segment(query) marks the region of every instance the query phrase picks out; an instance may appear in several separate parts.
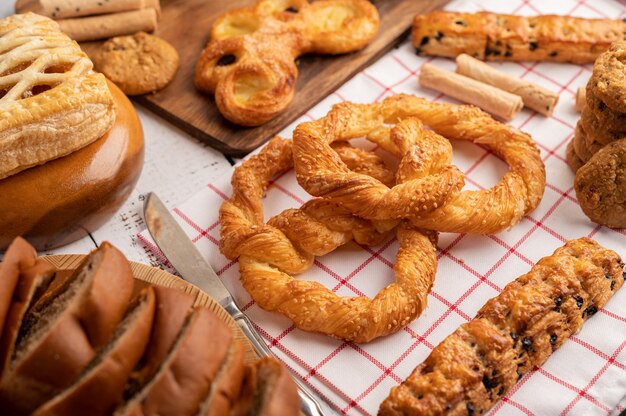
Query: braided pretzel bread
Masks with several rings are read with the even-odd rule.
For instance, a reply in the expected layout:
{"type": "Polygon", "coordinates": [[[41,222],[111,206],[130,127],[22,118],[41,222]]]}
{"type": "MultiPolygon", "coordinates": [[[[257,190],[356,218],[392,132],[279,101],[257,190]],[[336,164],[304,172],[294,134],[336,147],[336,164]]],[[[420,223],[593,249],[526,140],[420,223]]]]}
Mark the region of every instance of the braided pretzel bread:
{"type": "Polygon", "coordinates": [[[490,116],[474,106],[435,103],[410,95],[398,95],[370,105],[346,103],[335,105],[328,115],[316,121],[299,124],[294,133],[294,162],[298,182],[310,194],[331,199],[360,217],[372,219],[410,218],[413,225],[427,229],[449,232],[490,234],[498,232],[517,223],[538,205],[545,189],[545,169],[536,144],[528,135],[511,126],[494,121],[490,116]],[[417,117],[435,132],[449,139],[466,140],[485,145],[510,166],[500,183],[491,189],[480,191],[453,192],[460,182],[444,181],[442,177],[454,178],[453,173],[458,171],[449,166],[439,165],[421,180],[432,186],[406,192],[407,186],[400,195],[393,192],[398,186],[390,190],[375,181],[348,171],[328,145],[337,140],[347,140],[368,135],[370,140],[379,141],[391,133],[384,130],[384,123],[395,123],[406,117],[417,117]]]}
{"type": "Polygon", "coordinates": [[[91,62],[76,43],[60,31],[57,23],[47,18],[30,13],[22,15],[14,15],[0,20],[0,110],[3,115],[0,119],[0,179],[25,169],[68,154],[83,147],[97,139],[110,129],[115,119],[114,104],[104,76],[93,72],[91,62]]]}
{"type": "Polygon", "coordinates": [[[297,327],[356,342],[367,342],[396,331],[418,316],[426,305],[427,296],[434,280],[436,268],[435,244],[437,234],[432,232],[423,233],[402,222],[395,230],[400,245],[395,266],[396,281],[385,288],[371,300],[365,297],[340,297],[317,282],[296,280],[290,274],[302,272],[311,266],[314,255],[323,255],[352,239],[361,244],[374,244],[382,242],[381,235],[389,231],[389,224],[371,222],[352,216],[335,204],[322,200],[312,200],[298,210],[286,210],[263,225],[262,195],[273,175],[292,166],[291,141],[275,138],[257,155],[238,168],[232,178],[233,197],[220,208],[221,235],[220,250],[230,259],[239,258],[241,282],[261,308],[277,311],[292,319],[297,327]]]}
{"type": "Polygon", "coordinates": [[[214,94],[217,106],[222,115],[233,123],[248,126],[260,125],[275,117],[286,108],[293,99],[298,70],[294,61],[299,56],[306,53],[341,54],[361,49],[369,43],[377,33],[379,20],[376,8],[366,0],[322,0],[310,4],[305,0],[259,0],[254,7],[233,10],[220,17],[212,27],[211,40],[202,53],[196,66],[195,83],[199,90],[214,94]]]}

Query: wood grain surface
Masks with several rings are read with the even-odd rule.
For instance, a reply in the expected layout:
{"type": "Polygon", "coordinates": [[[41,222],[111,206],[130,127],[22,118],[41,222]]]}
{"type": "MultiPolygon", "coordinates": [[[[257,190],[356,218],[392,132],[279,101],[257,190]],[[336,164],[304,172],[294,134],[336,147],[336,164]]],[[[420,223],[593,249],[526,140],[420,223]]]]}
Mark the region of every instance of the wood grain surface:
{"type": "MultiPolygon", "coordinates": [[[[154,284],[174,288],[190,295],[195,299],[195,305],[205,306],[212,311],[229,326],[233,333],[235,338],[242,342],[244,346],[244,362],[249,363],[256,361],[258,357],[251,344],[241,331],[236,323],[224,309],[213,299],[200,289],[178,277],[157,268],[134,262],[130,262],[134,277],[136,278],[135,291],[137,292],[148,284],[154,284]]],[[[53,255],[42,257],[47,261],[53,265],[61,272],[71,273],[75,270],[86,256],[84,255],[53,255]]]]}
{"type": "MultiPolygon", "coordinates": [[[[139,102],[166,119],[225,154],[233,156],[242,156],[264,143],[370,63],[375,60],[399,42],[407,32],[415,14],[425,12],[444,5],[449,0],[379,0],[374,2],[381,16],[381,23],[378,35],[370,45],[359,52],[333,57],[314,55],[303,56],[298,60],[299,76],[295,98],[289,107],[279,116],[262,126],[251,128],[238,127],[224,119],[218,111],[211,96],[199,93],[194,87],[193,78],[196,61],[207,42],[211,25],[218,16],[229,9],[253,5],[255,0],[161,0],[162,14],[156,34],[171,42],[179,52],[181,65],[178,72],[170,85],[157,93],[134,98],[139,102]]],[[[86,53],[93,51],[94,44],[85,44],[86,53]]]]}

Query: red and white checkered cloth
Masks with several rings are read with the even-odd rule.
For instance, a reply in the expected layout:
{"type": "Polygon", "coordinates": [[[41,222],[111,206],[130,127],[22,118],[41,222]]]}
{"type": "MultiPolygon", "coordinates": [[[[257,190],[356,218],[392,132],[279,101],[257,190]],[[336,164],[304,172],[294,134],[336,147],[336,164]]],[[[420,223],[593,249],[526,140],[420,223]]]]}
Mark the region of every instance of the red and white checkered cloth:
{"type": "MultiPolygon", "coordinates": [[[[257,307],[240,285],[237,264],[226,259],[218,250],[219,231],[218,208],[230,194],[230,171],[174,210],[177,219],[266,339],[272,351],[338,411],[347,414],[374,414],[392,387],[400,383],[441,341],[461,324],[470,320],[485,302],[499,293],[506,284],[528,271],[537,260],[548,255],[568,240],[588,236],[626,257],[626,231],[609,229],[590,222],[579,208],[573,188],[573,175],[565,161],[566,144],[571,139],[578,116],[574,110],[574,95],[577,88],[586,85],[592,66],[545,63],[493,63],[496,68],[532,81],[560,93],[560,101],[552,118],[547,118],[525,109],[510,123],[530,133],[538,143],[548,172],[546,192],[539,207],[511,230],[490,236],[441,234],[438,250],[439,264],[435,283],[423,315],[398,333],[364,345],[358,345],[300,331],[281,315],[266,312],[257,307]]],[[[626,405],[626,289],[621,289],[607,306],[588,321],[580,333],[572,337],[541,367],[527,374],[491,411],[490,415],[586,415],[619,414],[626,405]]],[[[446,97],[418,87],[417,76],[422,65],[429,60],[444,68],[453,69],[454,61],[419,57],[407,41],[348,82],[285,130],[282,137],[290,137],[296,123],[324,116],[333,104],[346,100],[369,103],[395,93],[409,93],[451,103],[446,97]]],[[[299,279],[316,279],[342,296],[374,295],[395,278],[392,270],[397,248],[395,238],[380,247],[362,247],[352,243],[315,261],[315,265],[299,279]]],[[[555,13],[569,15],[622,19],[626,13],[626,2],[609,0],[509,1],[463,1],[451,2],[447,9],[469,11],[483,10],[526,15],[555,13]]],[[[483,148],[469,143],[454,143],[454,159],[458,167],[465,172],[467,189],[482,189],[496,184],[508,168],[502,161],[483,148]]],[[[266,219],[289,207],[296,207],[311,198],[297,183],[292,171],[275,179],[265,199],[266,219]]],[[[138,237],[159,255],[147,232],[141,232],[138,237]]]]}

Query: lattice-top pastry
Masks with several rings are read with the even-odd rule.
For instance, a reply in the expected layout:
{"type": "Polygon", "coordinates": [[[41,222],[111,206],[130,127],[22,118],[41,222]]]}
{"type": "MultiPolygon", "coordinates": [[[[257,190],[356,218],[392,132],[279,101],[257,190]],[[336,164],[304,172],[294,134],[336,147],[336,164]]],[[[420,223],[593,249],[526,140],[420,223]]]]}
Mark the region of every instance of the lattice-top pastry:
{"type": "Polygon", "coordinates": [[[198,89],[215,95],[217,107],[224,117],[237,124],[249,126],[260,125],[274,118],[288,106],[294,95],[298,69],[294,61],[300,55],[307,53],[340,54],[355,51],[364,47],[373,39],[378,30],[379,18],[376,8],[366,0],[321,0],[310,3],[306,0],[259,0],[254,7],[233,10],[221,16],[212,27],[211,40],[201,55],[196,67],[195,82],[198,89]]]}
{"type": "Polygon", "coordinates": [[[76,42],[61,32],[57,23],[45,17],[30,13],[0,19],[0,179],[28,168],[68,154],[83,147],[104,135],[111,127],[115,119],[114,103],[104,76],[92,71],[92,63],[76,42]]]}

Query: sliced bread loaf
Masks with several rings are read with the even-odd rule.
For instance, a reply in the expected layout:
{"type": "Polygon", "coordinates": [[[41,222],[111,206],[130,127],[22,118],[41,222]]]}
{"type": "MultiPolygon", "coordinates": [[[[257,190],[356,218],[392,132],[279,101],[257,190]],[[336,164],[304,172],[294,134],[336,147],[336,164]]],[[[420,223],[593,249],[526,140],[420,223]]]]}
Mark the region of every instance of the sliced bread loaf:
{"type": "Polygon", "coordinates": [[[73,275],[59,285],[45,293],[28,311],[21,323],[14,348],[0,380],[0,406],[6,415],[13,414],[30,413],[60,390],[69,385],[94,357],[97,350],[109,340],[123,316],[131,296],[134,282],[129,264],[122,253],[108,243],[103,243],[99,248],[90,254],[73,275]]]}

